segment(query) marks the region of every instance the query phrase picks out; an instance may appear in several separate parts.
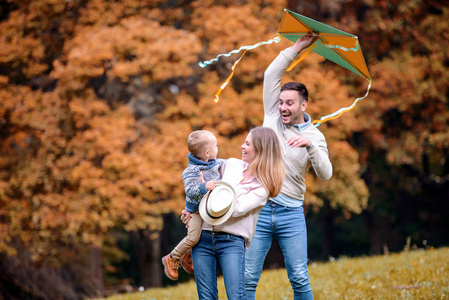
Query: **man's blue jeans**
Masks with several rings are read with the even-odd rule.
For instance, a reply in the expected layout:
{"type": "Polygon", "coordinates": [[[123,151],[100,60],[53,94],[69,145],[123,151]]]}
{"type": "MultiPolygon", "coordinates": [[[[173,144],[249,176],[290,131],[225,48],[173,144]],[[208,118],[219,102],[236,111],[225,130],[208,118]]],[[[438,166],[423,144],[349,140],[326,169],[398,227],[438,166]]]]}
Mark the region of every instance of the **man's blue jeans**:
{"type": "Polygon", "coordinates": [[[204,230],[203,229],[200,240],[196,246],[192,248],[192,254],[195,280],[197,285],[197,290],[199,299],[218,300],[217,277],[218,266],[220,265],[222,272],[228,300],[241,299],[246,299],[244,276],[245,260],[245,251],[244,238],[223,232],[218,233],[204,230]]]}
{"type": "Polygon", "coordinates": [[[255,299],[256,288],[261,275],[265,258],[271,246],[273,238],[277,239],[282,250],[289,280],[293,289],[295,300],[304,299],[313,299],[313,295],[308,276],[307,263],[307,237],[306,226],[303,207],[290,208],[279,205],[269,200],[260,213],[255,234],[250,246],[247,250],[245,260],[245,274],[246,292],[248,300],[255,299]]]}

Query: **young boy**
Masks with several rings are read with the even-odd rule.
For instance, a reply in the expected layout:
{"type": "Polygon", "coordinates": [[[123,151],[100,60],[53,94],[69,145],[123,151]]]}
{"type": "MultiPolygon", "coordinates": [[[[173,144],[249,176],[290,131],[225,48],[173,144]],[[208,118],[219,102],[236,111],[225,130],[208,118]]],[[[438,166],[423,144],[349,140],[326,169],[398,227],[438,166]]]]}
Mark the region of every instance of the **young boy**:
{"type": "Polygon", "coordinates": [[[171,253],[162,258],[165,274],[170,280],[178,280],[178,269],[181,264],[184,270],[193,275],[193,269],[190,248],[197,244],[201,236],[202,222],[201,216],[198,212],[198,207],[202,198],[207,192],[215,188],[215,181],[220,179],[219,169],[225,160],[223,159],[217,159],[218,148],[216,138],[212,132],[204,130],[199,130],[191,133],[188,138],[188,149],[190,153],[188,155],[189,162],[187,167],[182,174],[186,195],[186,204],[185,209],[191,213],[191,218],[188,224],[188,230],[187,235],[174,249],[171,253]]]}

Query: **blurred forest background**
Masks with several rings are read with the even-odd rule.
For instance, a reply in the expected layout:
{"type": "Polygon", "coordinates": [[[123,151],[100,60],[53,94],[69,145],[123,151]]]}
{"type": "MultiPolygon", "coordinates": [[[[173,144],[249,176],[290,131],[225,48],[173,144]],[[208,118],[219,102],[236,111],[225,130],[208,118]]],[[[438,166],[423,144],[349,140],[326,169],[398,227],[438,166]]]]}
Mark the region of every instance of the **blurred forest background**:
{"type": "MultiPolygon", "coordinates": [[[[244,46],[274,38],[284,7],[358,36],[373,82],[370,94],[352,111],[319,127],[328,141],[334,176],[329,182],[320,181],[311,173],[307,178],[306,207],[310,260],[325,260],[330,257],[378,254],[414,247],[449,245],[449,88],[449,9],[447,1],[351,0],[31,0],[0,0],[0,298],[69,299],[98,296],[122,285],[153,287],[170,284],[163,275],[161,259],[186,233],[178,218],[184,206],[184,192],[181,174],[187,163],[186,137],[194,129],[212,130],[219,137],[219,158],[240,157],[240,147],[249,129],[263,123],[262,84],[264,70],[280,51],[293,44],[286,40],[249,51],[237,67],[234,78],[214,104],[214,94],[229,74],[236,55],[202,69],[197,63],[244,46]]],[[[312,53],[284,77],[284,81],[298,81],[307,84],[310,95],[309,114],[315,119],[348,105],[366,92],[367,81],[345,69],[312,53]]],[[[265,267],[283,267],[282,257],[274,245],[265,267]]],[[[191,278],[181,273],[181,281],[191,278]]]]}

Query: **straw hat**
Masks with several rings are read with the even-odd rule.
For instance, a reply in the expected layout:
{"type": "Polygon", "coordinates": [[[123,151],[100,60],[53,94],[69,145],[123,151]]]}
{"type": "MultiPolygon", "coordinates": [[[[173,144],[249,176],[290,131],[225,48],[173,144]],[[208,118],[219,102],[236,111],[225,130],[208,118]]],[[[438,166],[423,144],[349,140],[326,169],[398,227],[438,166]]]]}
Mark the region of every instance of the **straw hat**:
{"type": "Polygon", "coordinates": [[[200,203],[199,208],[199,212],[203,220],[211,225],[219,225],[227,221],[232,214],[234,210],[236,201],[236,194],[234,189],[231,185],[224,181],[218,180],[220,181],[216,181],[216,185],[215,189],[206,193],[203,197],[200,203]]]}

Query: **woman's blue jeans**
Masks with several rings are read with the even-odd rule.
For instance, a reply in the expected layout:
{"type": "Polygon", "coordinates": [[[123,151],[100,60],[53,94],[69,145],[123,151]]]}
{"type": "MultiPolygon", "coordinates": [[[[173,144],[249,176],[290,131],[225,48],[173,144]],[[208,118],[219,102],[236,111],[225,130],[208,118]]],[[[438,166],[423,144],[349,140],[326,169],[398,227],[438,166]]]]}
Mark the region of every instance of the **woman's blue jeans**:
{"type": "Polygon", "coordinates": [[[246,252],[245,273],[246,293],[249,300],[255,299],[256,288],[261,275],[265,258],[271,246],[273,238],[277,239],[284,256],[285,265],[290,282],[293,289],[295,300],[304,299],[313,299],[313,293],[309,281],[307,265],[307,237],[306,226],[303,207],[288,208],[277,204],[269,200],[260,213],[255,234],[250,246],[246,252]]]}
{"type": "Polygon", "coordinates": [[[192,254],[195,280],[197,285],[197,290],[199,299],[218,300],[217,277],[218,268],[220,265],[222,272],[228,300],[239,299],[246,299],[244,276],[245,260],[245,251],[244,238],[223,232],[214,232],[203,230],[201,234],[200,240],[196,246],[192,248],[192,254]]]}

